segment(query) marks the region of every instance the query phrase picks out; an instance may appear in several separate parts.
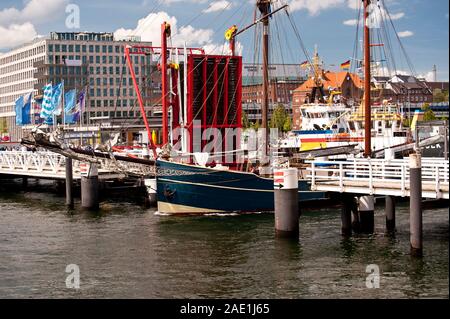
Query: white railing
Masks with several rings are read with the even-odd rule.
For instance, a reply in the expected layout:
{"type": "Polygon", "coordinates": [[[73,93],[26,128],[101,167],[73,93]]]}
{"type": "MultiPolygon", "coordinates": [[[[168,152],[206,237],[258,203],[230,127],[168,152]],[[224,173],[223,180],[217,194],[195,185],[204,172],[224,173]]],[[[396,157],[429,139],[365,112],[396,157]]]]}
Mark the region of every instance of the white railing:
{"type": "MultiPolygon", "coordinates": [[[[47,151],[32,152],[28,151],[0,151],[0,174],[20,175],[24,176],[50,178],[65,178],[65,156],[47,151]]],[[[152,174],[153,168],[151,167],[135,163],[118,162],[110,159],[98,159],[99,163],[99,173],[105,177],[124,177],[127,173],[132,173],[140,175],[148,175],[152,174]]],[[[79,161],[73,160],[73,170],[74,178],[80,178],[79,161]]]]}
{"type": "MultiPolygon", "coordinates": [[[[340,192],[360,192],[372,195],[395,195],[404,197],[409,196],[409,158],[390,160],[378,159],[353,159],[345,161],[310,161],[311,166],[308,170],[312,190],[326,190],[340,192]]],[[[449,160],[430,158],[422,158],[422,185],[424,197],[437,198],[448,198],[449,174],[449,160]]]]}

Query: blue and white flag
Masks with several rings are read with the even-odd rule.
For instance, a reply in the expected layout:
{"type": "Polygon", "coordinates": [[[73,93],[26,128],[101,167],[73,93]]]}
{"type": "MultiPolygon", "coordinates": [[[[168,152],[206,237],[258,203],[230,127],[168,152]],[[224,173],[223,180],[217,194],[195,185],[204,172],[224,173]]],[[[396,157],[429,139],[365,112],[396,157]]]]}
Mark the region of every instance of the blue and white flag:
{"type": "Polygon", "coordinates": [[[19,97],[15,102],[16,121],[16,125],[20,125],[18,126],[24,125],[31,124],[31,115],[30,117],[31,107],[32,93],[27,94],[27,95],[19,97]]]}
{"type": "Polygon", "coordinates": [[[64,113],[64,124],[72,124],[76,123],[76,116],[75,116],[77,112],[76,107],[76,90],[74,89],[70,91],[66,93],[65,92],[64,98],[65,102],[64,113]]]}
{"type": "Polygon", "coordinates": [[[51,100],[52,102],[53,87],[51,82],[44,87],[43,101],[42,101],[40,117],[46,119],[50,117],[52,117],[53,113],[52,104],[51,100]]]}
{"type": "Polygon", "coordinates": [[[63,110],[62,103],[62,98],[64,87],[64,82],[61,83],[53,87],[53,92],[51,101],[54,115],[58,116],[62,114],[62,108],[63,110]]]}
{"type": "Polygon", "coordinates": [[[22,111],[22,124],[25,125],[31,124],[31,112],[32,96],[32,92],[24,96],[24,103],[22,111]]]}
{"type": "Polygon", "coordinates": [[[24,102],[24,97],[22,96],[20,96],[15,102],[16,123],[16,125],[22,125],[22,113],[24,102]]]}

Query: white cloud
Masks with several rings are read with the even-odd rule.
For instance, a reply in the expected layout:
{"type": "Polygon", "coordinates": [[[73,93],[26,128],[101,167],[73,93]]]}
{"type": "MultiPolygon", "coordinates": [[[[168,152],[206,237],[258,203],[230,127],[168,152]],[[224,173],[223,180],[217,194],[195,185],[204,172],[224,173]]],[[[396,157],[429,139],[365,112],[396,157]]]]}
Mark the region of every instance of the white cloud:
{"type": "Polygon", "coordinates": [[[404,12],[398,12],[400,13],[390,14],[390,18],[393,20],[397,20],[402,18],[406,15],[405,14],[404,12]]]}
{"type": "Polygon", "coordinates": [[[347,20],[343,21],[343,24],[349,26],[356,26],[358,22],[356,19],[349,19],[351,20],[347,20]]]}
{"type": "Polygon", "coordinates": [[[232,7],[232,3],[228,1],[224,0],[217,0],[219,1],[215,1],[209,4],[209,7],[206,9],[202,11],[205,13],[210,13],[224,10],[228,10],[232,7]]]}
{"type": "Polygon", "coordinates": [[[38,36],[34,24],[42,22],[47,22],[52,18],[64,16],[65,7],[69,2],[69,0],[28,0],[24,2],[24,6],[21,10],[15,7],[5,8],[0,11],[0,49],[8,49],[15,47],[32,40],[38,36]]]}
{"type": "Polygon", "coordinates": [[[348,0],[348,7],[355,10],[359,9],[361,7],[362,1],[360,0],[348,0]]]}
{"type": "MultiPolygon", "coordinates": [[[[223,43],[225,44],[209,44],[204,46],[204,49],[206,54],[217,55],[231,55],[231,51],[228,43],[223,43]]],[[[237,40],[235,47],[235,55],[242,55],[243,49],[243,45],[239,42],[237,40]]]]}
{"type": "Polygon", "coordinates": [[[33,25],[29,22],[22,24],[12,24],[8,27],[4,27],[0,25],[0,49],[12,48],[18,46],[22,44],[30,41],[37,37],[38,35],[33,25]]]}
{"type": "Polygon", "coordinates": [[[414,35],[414,32],[407,30],[405,31],[398,32],[398,36],[401,38],[410,37],[414,35]]]}
{"type": "Polygon", "coordinates": [[[170,16],[165,12],[159,12],[157,13],[151,13],[146,17],[139,20],[135,29],[127,29],[121,28],[115,31],[115,36],[120,39],[129,36],[141,36],[142,41],[151,42],[156,46],[161,45],[161,39],[160,32],[162,23],[167,22],[171,24],[172,38],[173,45],[180,46],[186,41],[188,46],[210,44],[212,41],[213,31],[209,29],[196,29],[190,25],[178,28],[177,23],[177,18],[170,16]]]}
{"type": "MultiPolygon", "coordinates": [[[[382,21],[388,21],[390,16],[391,21],[392,20],[398,20],[404,17],[406,13],[402,12],[394,13],[389,13],[389,15],[388,16],[388,12],[385,8],[381,7],[376,7],[375,12],[374,10],[371,14],[370,22],[374,25],[379,27],[382,25],[382,21]]],[[[349,26],[356,26],[358,22],[356,19],[349,19],[351,20],[347,20],[343,21],[343,24],[349,26]]],[[[362,25],[363,21],[362,17],[360,20],[360,24],[362,25]]],[[[354,2],[350,0],[349,4],[354,2]]]]}
{"type": "Polygon", "coordinates": [[[208,1],[209,0],[162,0],[164,1],[159,0],[165,4],[170,4],[180,2],[185,2],[200,3],[204,3],[208,1]]]}
{"type": "Polygon", "coordinates": [[[312,15],[316,15],[322,10],[340,6],[346,3],[346,0],[319,0],[321,1],[315,0],[294,0],[290,1],[289,6],[291,11],[302,10],[306,10],[312,15]]]}
{"type": "MultiPolygon", "coordinates": [[[[121,28],[115,31],[115,35],[119,40],[131,36],[140,36],[142,41],[150,42],[157,47],[161,44],[160,32],[161,28],[161,24],[165,21],[171,24],[172,36],[172,45],[177,46],[182,46],[186,40],[186,46],[199,46],[205,48],[205,53],[210,54],[227,55],[231,54],[228,43],[222,44],[213,43],[213,31],[210,29],[197,29],[190,25],[186,26],[178,27],[176,17],[170,16],[167,12],[150,13],[147,17],[139,20],[135,29],[127,29],[121,28]]],[[[241,55],[243,51],[243,47],[241,43],[237,41],[236,46],[236,54],[241,55]]]]}
{"type": "Polygon", "coordinates": [[[435,80],[434,77],[434,72],[430,71],[429,72],[422,74],[420,74],[416,77],[420,78],[424,78],[424,79],[429,82],[433,82],[435,80]]]}
{"type": "Polygon", "coordinates": [[[37,23],[45,21],[48,21],[48,19],[64,14],[64,7],[68,4],[69,0],[31,0],[26,2],[24,8],[20,10],[14,7],[4,9],[0,11],[0,25],[4,26],[8,26],[13,24],[30,23],[37,23]]]}

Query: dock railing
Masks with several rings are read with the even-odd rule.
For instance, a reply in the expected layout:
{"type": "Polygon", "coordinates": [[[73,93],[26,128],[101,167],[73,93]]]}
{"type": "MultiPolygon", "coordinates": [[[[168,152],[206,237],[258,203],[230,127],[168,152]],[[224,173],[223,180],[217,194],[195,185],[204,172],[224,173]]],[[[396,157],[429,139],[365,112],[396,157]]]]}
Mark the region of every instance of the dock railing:
{"type": "MultiPolygon", "coordinates": [[[[40,178],[61,179],[65,179],[65,156],[48,151],[39,151],[35,152],[27,151],[0,151],[0,174],[4,174],[24,176],[40,178]]],[[[143,167],[143,165],[132,163],[121,164],[114,160],[99,158],[99,178],[103,179],[116,178],[122,178],[131,173],[138,174],[152,174],[152,167],[143,167]]],[[[81,178],[79,161],[73,160],[73,172],[75,180],[81,178]]]]}
{"type": "MultiPolygon", "coordinates": [[[[307,161],[311,166],[308,170],[308,177],[311,181],[311,190],[326,191],[343,193],[346,192],[359,194],[380,195],[390,195],[404,197],[409,197],[409,158],[388,160],[382,159],[360,159],[356,158],[343,161],[307,161]]],[[[449,161],[439,158],[422,158],[422,185],[424,198],[444,198],[448,199],[449,187],[449,161]]]]}

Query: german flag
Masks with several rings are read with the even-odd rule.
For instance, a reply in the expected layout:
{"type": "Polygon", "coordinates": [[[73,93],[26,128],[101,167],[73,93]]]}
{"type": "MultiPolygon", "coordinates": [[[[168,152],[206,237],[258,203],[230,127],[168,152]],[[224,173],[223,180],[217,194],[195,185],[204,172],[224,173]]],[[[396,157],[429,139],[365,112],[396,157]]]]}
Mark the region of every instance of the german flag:
{"type": "Polygon", "coordinates": [[[301,68],[305,68],[309,66],[309,62],[307,61],[305,61],[301,63],[300,66],[301,68]]]}
{"type": "Polygon", "coordinates": [[[340,68],[343,70],[348,70],[350,69],[351,61],[349,60],[341,64],[340,68]]]}

